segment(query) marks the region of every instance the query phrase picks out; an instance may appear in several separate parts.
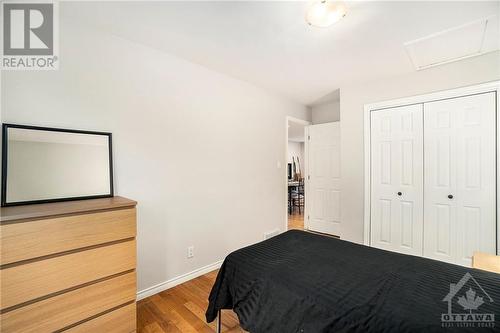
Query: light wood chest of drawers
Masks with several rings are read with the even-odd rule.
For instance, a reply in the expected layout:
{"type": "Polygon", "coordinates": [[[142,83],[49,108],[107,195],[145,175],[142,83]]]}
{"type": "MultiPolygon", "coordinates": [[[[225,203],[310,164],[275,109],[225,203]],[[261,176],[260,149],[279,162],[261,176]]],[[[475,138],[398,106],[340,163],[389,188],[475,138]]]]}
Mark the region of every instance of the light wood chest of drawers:
{"type": "Polygon", "coordinates": [[[136,332],[136,311],[135,307],[136,293],[136,202],[122,197],[11,207],[1,208],[0,245],[0,329],[1,333],[16,332],[35,332],[39,333],[59,331],[76,332],[136,332]]]}

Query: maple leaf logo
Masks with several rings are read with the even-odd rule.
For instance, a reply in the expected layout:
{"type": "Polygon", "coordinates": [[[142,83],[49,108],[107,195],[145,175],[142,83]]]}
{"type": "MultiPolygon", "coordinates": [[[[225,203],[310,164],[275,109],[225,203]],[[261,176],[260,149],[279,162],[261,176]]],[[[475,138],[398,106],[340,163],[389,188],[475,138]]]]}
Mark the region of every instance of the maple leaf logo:
{"type": "Polygon", "coordinates": [[[477,310],[479,306],[481,306],[484,302],[483,297],[477,296],[476,297],[476,292],[470,288],[469,289],[466,293],[464,298],[464,296],[459,297],[458,301],[457,301],[459,305],[461,305],[464,309],[465,310],[469,310],[471,314],[473,310],[477,310]]]}

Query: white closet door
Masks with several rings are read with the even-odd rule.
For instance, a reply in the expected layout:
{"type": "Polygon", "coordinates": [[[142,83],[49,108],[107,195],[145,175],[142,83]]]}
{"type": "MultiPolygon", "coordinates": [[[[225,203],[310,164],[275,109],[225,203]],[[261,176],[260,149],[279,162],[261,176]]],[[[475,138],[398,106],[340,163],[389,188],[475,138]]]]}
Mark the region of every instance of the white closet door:
{"type": "Polygon", "coordinates": [[[423,146],[422,129],[423,125],[422,104],[382,110],[371,112],[371,166],[372,170],[371,179],[371,246],[407,254],[422,255],[423,213],[423,146]]]}
{"type": "Polygon", "coordinates": [[[495,113],[495,93],[481,94],[427,103],[424,104],[424,148],[425,152],[424,231],[424,255],[431,258],[469,266],[474,251],[481,251],[494,254],[496,250],[496,185],[495,128],[496,124],[495,113]]]}

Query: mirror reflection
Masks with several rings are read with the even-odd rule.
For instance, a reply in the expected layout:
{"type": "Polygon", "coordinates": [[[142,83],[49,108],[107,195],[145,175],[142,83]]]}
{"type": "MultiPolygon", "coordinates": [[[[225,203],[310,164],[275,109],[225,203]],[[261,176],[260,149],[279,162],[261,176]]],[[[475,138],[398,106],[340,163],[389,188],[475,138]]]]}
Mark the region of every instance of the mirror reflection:
{"type": "Polygon", "coordinates": [[[6,182],[3,187],[4,196],[2,201],[4,205],[23,202],[45,201],[91,197],[112,196],[110,145],[112,136],[108,133],[101,133],[31,128],[21,128],[4,125],[4,141],[4,148],[8,153],[3,156],[4,169],[6,165],[7,177],[3,176],[2,182],[6,182]]]}

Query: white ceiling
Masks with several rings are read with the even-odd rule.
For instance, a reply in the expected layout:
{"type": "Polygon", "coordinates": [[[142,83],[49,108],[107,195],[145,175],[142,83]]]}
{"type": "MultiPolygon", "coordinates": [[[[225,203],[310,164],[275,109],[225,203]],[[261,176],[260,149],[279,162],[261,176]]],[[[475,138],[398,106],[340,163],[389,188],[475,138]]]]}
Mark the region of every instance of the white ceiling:
{"type": "Polygon", "coordinates": [[[500,1],[446,2],[423,1],[419,2],[348,2],[349,10],[347,16],[337,24],[327,29],[309,27],[303,19],[308,2],[264,2],[260,1],[238,2],[137,2],[62,2],[60,9],[61,16],[97,26],[118,36],[156,48],[218,71],[279,93],[304,104],[311,104],[345,84],[408,73],[415,70],[404,48],[403,43],[491,15],[498,15],[500,11],[500,1]]]}

